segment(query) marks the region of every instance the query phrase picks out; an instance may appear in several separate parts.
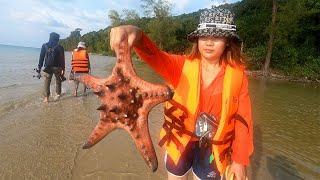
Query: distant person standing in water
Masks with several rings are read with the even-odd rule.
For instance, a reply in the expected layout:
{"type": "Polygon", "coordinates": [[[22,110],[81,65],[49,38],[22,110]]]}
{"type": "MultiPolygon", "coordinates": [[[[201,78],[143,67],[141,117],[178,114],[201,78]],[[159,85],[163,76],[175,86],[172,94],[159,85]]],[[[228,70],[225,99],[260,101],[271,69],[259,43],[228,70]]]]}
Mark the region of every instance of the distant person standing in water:
{"type": "MultiPolygon", "coordinates": [[[[72,53],[72,58],[71,62],[72,68],[71,73],[73,76],[73,78],[86,74],[90,73],[91,70],[90,65],[89,56],[87,52],[85,42],[79,42],[76,50],[75,48],[72,53]]],[[[75,83],[73,94],[75,96],[77,96],[77,92],[79,84],[79,81],[75,80],[74,81],[74,85],[75,83]]],[[[86,86],[84,85],[83,84],[84,88],[83,92],[85,95],[86,91],[86,86]]]]}
{"type": "Polygon", "coordinates": [[[49,42],[46,43],[42,45],[39,61],[38,66],[39,73],[41,70],[42,66],[44,66],[43,70],[45,79],[44,82],[44,91],[43,89],[44,98],[43,102],[47,103],[49,101],[50,91],[50,85],[53,74],[55,75],[56,81],[56,95],[54,99],[57,100],[60,98],[61,94],[61,87],[62,81],[66,80],[65,79],[64,77],[65,67],[65,60],[64,49],[60,44],[59,46],[59,41],[60,35],[54,32],[53,31],[50,35],[49,42]]]}

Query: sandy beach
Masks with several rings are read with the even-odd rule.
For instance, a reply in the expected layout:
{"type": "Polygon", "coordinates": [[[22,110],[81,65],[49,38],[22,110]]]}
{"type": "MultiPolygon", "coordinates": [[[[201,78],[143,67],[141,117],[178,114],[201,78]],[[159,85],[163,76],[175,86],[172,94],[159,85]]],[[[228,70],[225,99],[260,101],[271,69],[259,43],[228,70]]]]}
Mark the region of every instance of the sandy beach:
{"type": "MultiPolygon", "coordinates": [[[[152,173],[143,160],[130,137],[125,131],[120,130],[116,130],[96,145],[88,150],[83,150],[82,146],[98,121],[98,112],[96,109],[99,105],[98,99],[90,90],[85,96],[79,91],[80,97],[75,97],[71,96],[73,85],[71,81],[64,81],[62,90],[63,94],[62,98],[58,101],[52,100],[55,94],[54,87],[55,83],[52,80],[51,89],[52,93],[49,104],[42,103],[41,93],[43,80],[32,79],[32,72],[30,71],[28,79],[30,83],[21,85],[17,83],[0,88],[1,95],[0,118],[1,116],[0,134],[2,138],[0,141],[0,179],[106,179],[166,179],[166,174],[163,164],[163,152],[157,144],[160,128],[162,124],[162,105],[157,106],[149,115],[153,120],[149,122],[150,131],[159,160],[159,167],[157,173],[152,173]]],[[[114,58],[108,58],[104,56],[94,55],[92,59],[94,76],[106,76],[110,73],[114,63],[114,58]]],[[[154,75],[146,77],[153,82],[160,82],[160,79],[154,75]]],[[[70,52],[66,52],[67,67],[67,71],[69,71],[70,52]]],[[[150,74],[150,70],[138,72],[141,75],[150,74]]],[[[141,66],[142,62],[137,62],[136,66],[141,66]]],[[[81,84],[79,90],[82,89],[81,84]]]]}
{"type": "Polygon", "coordinates": [[[52,102],[47,105],[40,103],[36,105],[26,107],[13,112],[9,112],[1,117],[1,129],[0,134],[2,138],[0,145],[1,153],[1,163],[0,172],[4,172],[1,178],[4,179],[97,179],[105,177],[108,179],[142,179],[165,179],[163,168],[163,153],[157,145],[159,131],[161,124],[161,106],[156,107],[150,114],[151,120],[149,126],[155,145],[159,160],[159,169],[157,173],[153,173],[148,168],[141,157],[129,135],[124,131],[116,130],[100,142],[95,146],[88,150],[83,150],[82,145],[96,124],[98,119],[98,114],[95,110],[99,103],[94,95],[90,95],[75,98],[68,96],[63,97],[60,101],[52,102]]]}

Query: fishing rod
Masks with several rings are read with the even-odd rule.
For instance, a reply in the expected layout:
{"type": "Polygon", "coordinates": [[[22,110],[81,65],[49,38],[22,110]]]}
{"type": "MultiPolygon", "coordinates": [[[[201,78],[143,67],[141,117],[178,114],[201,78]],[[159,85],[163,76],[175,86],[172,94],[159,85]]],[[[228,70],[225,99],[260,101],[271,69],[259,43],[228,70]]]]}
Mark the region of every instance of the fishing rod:
{"type": "MultiPolygon", "coordinates": [[[[37,68],[32,69],[38,74],[34,75],[33,74],[33,78],[37,78],[40,79],[42,77],[41,72],[41,70],[37,68]]],[[[65,76],[61,74],[62,75],[58,75],[57,78],[60,78],[58,79],[62,82],[66,80],[66,77],[65,76]]]]}

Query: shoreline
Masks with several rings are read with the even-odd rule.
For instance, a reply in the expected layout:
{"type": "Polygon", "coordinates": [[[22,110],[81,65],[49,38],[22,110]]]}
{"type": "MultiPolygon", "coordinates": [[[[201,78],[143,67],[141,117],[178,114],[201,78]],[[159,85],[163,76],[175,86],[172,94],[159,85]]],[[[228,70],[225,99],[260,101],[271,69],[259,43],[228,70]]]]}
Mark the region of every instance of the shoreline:
{"type": "MultiPolygon", "coordinates": [[[[273,70],[271,70],[269,77],[264,77],[262,71],[260,70],[245,70],[245,72],[248,76],[253,78],[256,79],[261,79],[274,80],[291,82],[298,83],[302,83],[315,84],[319,85],[320,84],[320,80],[316,79],[310,79],[307,77],[302,78],[300,77],[292,76],[288,75],[284,75],[280,73],[278,73],[273,70]]],[[[112,55],[111,55],[96,53],[92,53],[91,51],[90,55],[96,55],[101,56],[116,57],[112,55]]],[[[139,60],[139,58],[135,55],[133,55],[132,60],[139,60]]]]}
{"type": "Polygon", "coordinates": [[[313,79],[308,79],[308,77],[302,78],[297,77],[293,76],[287,76],[279,73],[271,72],[270,71],[270,75],[268,77],[264,77],[262,71],[260,70],[254,70],[256,71],[250,70],[246,70],[245,73],[250,77],[257,79],[262,79],[273,80],[284,81],[298,83],[299,83],[318,84],[316,85],[320,84],[320,80],[316,79],[312,80],[313,79]]]}

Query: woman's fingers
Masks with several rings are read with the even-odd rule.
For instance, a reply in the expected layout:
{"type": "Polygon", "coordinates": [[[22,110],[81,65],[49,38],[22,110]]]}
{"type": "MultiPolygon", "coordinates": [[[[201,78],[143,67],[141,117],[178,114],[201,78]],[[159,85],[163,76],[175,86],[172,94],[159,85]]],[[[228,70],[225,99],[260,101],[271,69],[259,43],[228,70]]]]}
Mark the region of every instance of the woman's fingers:
{"type": "Polygon", "coordinates": [[[110,36],[110,44],[111,50],[115,50],[114,51],[118,49],[119,47],[120,42],[122,39],[121,35],[121,31],[119,31],[119,27],[115,27],[111,29],[110,36]]]}
{"type": "Polygon", "coordinates": [[[121,42],[126,41],[128,40],[126,31],[125,31],[123,27],[114,27],[116,28],[112,28],[110,35],[110,46],[112,50],[117,51],[120,47],[121,42]]]}
{"type": "Polygon", "coordinates": [[[234,174],[236,180],[245,180],[246,178],[245,166],[241,164],[237,163],[233,161],[231,165],[230,171],[234,174]]]}
{"type": "Polygon", "coordinates": [[[130,49],[132,47],[137,40],[137,38],[140,39],[141,37],[141,33],[136,33],[138,32],[138,28],[133,26],[128,25],[126,26],[121,26],[112,28],[110,32],[110,44],[111,50],[117,51],[119,49],[121,42],[126,41],[128,41],[125,43],[128,43],[130,49]]]}
{"type": "Polygon", "coordinates": [[[120,37],[122,36],[120,29],[120,27],[115,27],[111,29],[110,36],[110,44],[111,50],[115,50],[114,51],[118,49],[119,47],[119,45],[121,41],[124,38],[120,37]]]}
{"type": "Polygon", "coordinates": [[[129,47],[133,47],[138,41],[140,41],[142,35],[142,31],[140,31],[140,29],[135,26],[128,26],[127,30],[128,34],[127,32],[128,36],[128,41],[129,47]]]}
{"type": "Polygon", "coordinates": [[[110,43],[109,41],[111,50],[114,50],[113,45],[113,37],[114,39],[113,32],[114,28],[111,28],[110,35],[109,33],[110,43]]]}

